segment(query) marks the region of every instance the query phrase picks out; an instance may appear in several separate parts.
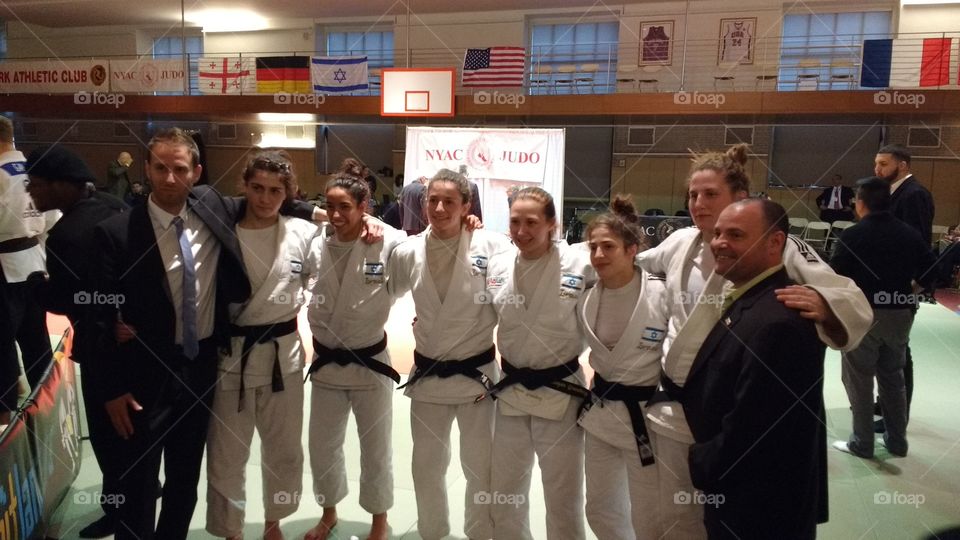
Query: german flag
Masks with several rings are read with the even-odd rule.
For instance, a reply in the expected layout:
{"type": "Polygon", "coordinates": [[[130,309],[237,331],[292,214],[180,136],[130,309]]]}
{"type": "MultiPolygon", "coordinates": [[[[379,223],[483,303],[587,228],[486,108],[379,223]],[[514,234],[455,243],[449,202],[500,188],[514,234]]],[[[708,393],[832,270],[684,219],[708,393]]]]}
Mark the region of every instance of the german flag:
{"type": "Polygon", "coordinates": [[[310,56],[278,56],[276,57],[256,57],[256,66],[257,92],[270,94],[279,92],[298,93],[312,93],[310,74],[310,56]]]}

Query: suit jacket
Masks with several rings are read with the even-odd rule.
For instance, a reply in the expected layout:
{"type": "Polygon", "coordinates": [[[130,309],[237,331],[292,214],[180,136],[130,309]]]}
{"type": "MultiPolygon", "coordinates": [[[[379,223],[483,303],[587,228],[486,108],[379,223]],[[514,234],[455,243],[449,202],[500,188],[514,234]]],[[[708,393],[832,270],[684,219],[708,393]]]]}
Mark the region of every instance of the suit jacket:
{"type": "MultiPolygon", "coordinates": [[[[840,198],[841,206],[845,208],[851,208],[855,194],[852,188],[845,186],[841,186],[841,196],[840,198]]],[[[835,186],[831,186],[824,189],[822,193],[816,198],[816,202],[820,208],[829,204],[835,186]]]]}
{"type": "MultiPolygon", "coordinates": [[[[99,292],[124,296],[118,306],[97,306],[97,323],[103,330],[96,369],[103,372],[101,394],[106,401],[127,393],[152,393],[152,375],[170,369],[162,365],[180,357],[175,342],[175,308],[165,286],[166,275],[147,205],[140,205],[121,215],[100,223],[95,230],[95,240],[98,250],[99,292]],[[118,312],[125,323],[137,328],[137,338],[123,344],[117,344],[112,335],[118,312]]],[[[210,186],[195,186],[189,195],[187,205],[201,219],[222,246],[217,264],[214,337],[219,344],[227,345],[229,338],[229,324],[228,303],[244,303],[251,292],[234,226],[245,210],[245,199],[225,198],[210,186]]],[[[285,207],[284,213],[305,218],[312,214],[314,206],[303,202],[294,202],[292,207],[285,207]]]]}
{"type": "Polygon", "coordinates": [[[754,286],[728,308],[701,346],[684,388],[683,407],[695,440],[688,455],[693,485],[714,497],[705,506],[705,523],[711,538],[815,538],[816,524],[827,520],[826,438],[822,386],[825,347],[817,336],[814,324],[778,301],[773,290],[792,284],[784,270],[780,270],[754,286]]]}
{"type": "Polygon", "coordinates": [[[129,188],[129,168],[122,165],[116,159],[109,164],[106,183],[104,187],[106,191],[121,199],[125,196],[129,188]]]}
{"type": "Polygon", "coordinates": [[[929,191],[917,181],[914,175],[905,180],[891,196],[891,212],[899,219],[903,221],[918,231],[924,241],[930,244],[932,240],[932,227],[935,210],[933,198],[929,191]]]}

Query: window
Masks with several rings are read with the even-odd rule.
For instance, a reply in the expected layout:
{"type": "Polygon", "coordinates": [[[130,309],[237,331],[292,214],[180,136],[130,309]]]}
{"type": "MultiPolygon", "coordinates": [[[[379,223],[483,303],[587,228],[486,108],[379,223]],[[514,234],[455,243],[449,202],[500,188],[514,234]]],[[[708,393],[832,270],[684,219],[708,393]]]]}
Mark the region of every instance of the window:
{"type": "Polygon", "coordinates": [[[6,59],[7,52],[6,29],[6,25],[4,21],[0,20],[0,60],[6,59]]]}
{"type": "Polygon", "coordinates": [[[890,37],[891,12],[887,11],[869,12],[815,13],[788,15],[784,16],[778,89],[793,90],[812,84],[814,88],[829,89],[832,76],[851,74],[854,78],[858,77],[863,39],[881,39],[890,37]]]}
{"type": "Polygon", "coordinates": [[[619,22],[588,22],[561,24],[534,24],[530,33],[531,77],[530,94],[563,93],[612,93],[614,89],[619,22]]]}
{"type": "MultiPolygon", "coordinates": [[[[199,94],[198,83],[198,62],[203,53],[203,36],[186,36],[185,43],[189,66],[189,93],[193,95],[199,94]]],[[[182,58],[184,41],[178,36],[155,38],[153,49],[153,57],[159,59],[177,59],[182,58]]],[[[155,92],[159,95],[181,94],[179,92],[155,92]]]]}
{"type": "Polygon", "coordinates": [[[327,56],[368,56],[368,69],[373,70],[370,74],[370,91],[377,93],[380,87],[381,78],[379,74],[380,69],[394,66],[394,39],[392,30],[374,31],[328,31],[324,32],[318,27],[316,34],[318,51],[326,51],[327,56]]]}

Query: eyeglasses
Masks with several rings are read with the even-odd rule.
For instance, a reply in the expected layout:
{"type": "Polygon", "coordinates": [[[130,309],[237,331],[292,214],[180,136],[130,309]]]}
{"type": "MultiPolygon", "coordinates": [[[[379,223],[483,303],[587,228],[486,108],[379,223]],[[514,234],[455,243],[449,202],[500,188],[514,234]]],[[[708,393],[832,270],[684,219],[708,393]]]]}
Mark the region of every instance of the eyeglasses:
{"type": "Polygon", "coordinates": [[[291,164],[287,162],[276,161],[268,158],[258,158],[253,161],[252,166],[255,169],[265,170],[271,172],[280,172],[289,173],[291,170],[291,164]]]}

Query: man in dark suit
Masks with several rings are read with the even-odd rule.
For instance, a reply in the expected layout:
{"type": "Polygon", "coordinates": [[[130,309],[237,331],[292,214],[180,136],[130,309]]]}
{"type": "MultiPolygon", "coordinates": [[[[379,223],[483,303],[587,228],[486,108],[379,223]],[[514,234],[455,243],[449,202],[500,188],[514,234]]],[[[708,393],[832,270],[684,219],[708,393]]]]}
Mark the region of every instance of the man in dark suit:
{"type": "Polygon", "coordinates": [[[779,204],[759,199],[749,199],[729,205],[718,217],[711,246],[716,262],[716,271],[734,285],[725,298],[723,315],[701,346],[683,391],[682,404],[695,441],[688,452],[692,484],[704,492],[704,521],[710,538],[769,538],[814,539],[817,523],[826,521],[826,441],[822,386],[824,348],[813,323],[777,300],[775,290],[791,285],[782,264],[782,253],[789,228],[787,214],[779,204]]]}
{"type": "Polygon", "coordinates": [[[854,197],[854,193],[852,189],[842,185],[842,176],[836,173],[831,180],[832,186],[825,188],[821,194],[817,197],[816,201],[820,210],[820,219],[825,222],[832,223],[839,220],[852,221],[853,219],[852,201],[854,197]]]}
{"type": "Polygon", "coordinates": [[[129,168],[133,161],[132,156],[127,152],[121,152],[116,159],[108,165],[107,181],[105,185],[105,190],[121,200],[126,196],[130,185],[129,168]]]}
{"type": "Polygon", "coordinates": [[[921,239],[918,232],[893,216],[890,210],[889,184],[875,176],[858,181],[856,209],[862,221],[842,232],[830,263],[837,273],[852,278],[862,290],[873,308],[874,325],[856,349],[843,353],[842,378],[853,412],[853,433],[847,441],[837,441],[833,447],[863,458],[872,458],[874,453],[873,416],[873,384],[876,377],[886,430],[883,443],[893,456],[904,457],[909,447],[906,439],[907,407],[903,370],[906,346],[916,310],[918,296],[913,293],[912,283],[915,279],[924,288],[931,287],[937,275],[935,258],[929,244],[921,239]]]}
{"type": "MultiPolygon", "coordinates": [[[[891,195],[890,208],[893,215],[918,231],[922,239],[930,246],[932,239],[932,227],[935,210],[932,194],[911,174],[911,154],[905,147],[895,144],[883,146],[875,156],[875,174],[889,184],[891,195]]],[[[908,415],[913,392],[913,369],[912,354],[907,343],[906,360],[903,370],[907,395],[907,405],[908,415]]],[[[876,432],[884,432],[883,421],[878,421],[875,427],[876,432]]]]}
{"type": "MultiPolygon", "coordinates": [[[[146,173],[153,189],[147,203],[99,224],[95,229],[101,293],[116,300],[112,305],[98,306],[98,322],[105,336],[96,365],[98,372],[110,375],[100,378],[103,399],[113,427],[123,441],[119,447],[126,459],[122,462],[121,487],[124,496],[116,538],[185,539],[197,499],[197,489],[216,374],[218,345],[225,345],[229,338],[228,303],[246,302],[251,292],[234,226],[243,209],[236,200],[225,198],[208,186],[193,186],[201,176],[198,147],[184,131],[174,128],[157,133],[150,142],[146,173]],[[162,457],[166,471],[160,516],[154,531],[155,511],[154,491],[162,457]]],[[[301,202],[292,214],[310,218],[314,208],[301,202]]]]}
{"type": "MultiPolygon", "coordinates": [[[[92,283],[93,228],[96,224],[122,212],[115,205],[104,202],[102,193],[91,190],[95,178],[83,160],[65,147],[54,145],[37,148],[27,157],[26,168],[29,179],[27,189],[38,211],[61,210],[63,216],[49,231],[45,245],[47,265],[46,276],[41,273],[32,275],[31,279],[39,279],[34,290],[38,304],[46,311],[67,316],[73,329],[72,359],[83,366],[97,355],[97,327],[91,317],[91,304],[101,298],[92,283]]],[[[96,371],[84,367],[80,379],[91,445],[103,475],[102,500],[103,517],[79,531],[80,538],[99,538],[115,534],[117,506],[111,503],[119,491],[119,475],[115,468],[122,456],[116,455],[116,437],[102,401],[97,394],[96,371]]]]}

